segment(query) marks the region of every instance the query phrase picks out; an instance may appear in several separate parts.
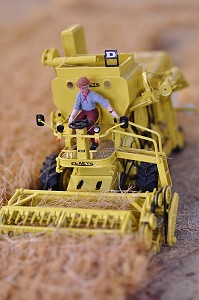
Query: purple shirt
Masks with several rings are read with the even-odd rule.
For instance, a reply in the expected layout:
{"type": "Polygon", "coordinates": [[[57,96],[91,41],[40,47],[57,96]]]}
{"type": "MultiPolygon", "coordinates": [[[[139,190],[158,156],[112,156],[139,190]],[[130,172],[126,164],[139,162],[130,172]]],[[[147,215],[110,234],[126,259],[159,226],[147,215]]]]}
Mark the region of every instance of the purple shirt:
{"type": "Polygon", "coordinates": [[[103,107],[107,107],[109,103],[109,100],[105,99],[100,95],[90,90],[87,96],[83,96],[80,92],[77,94],[76,99],[74,106],[74,109],[77,110],[83,110],[88,111],[92,110],[96,108],[96,103],[100,103],[103,107]]]}

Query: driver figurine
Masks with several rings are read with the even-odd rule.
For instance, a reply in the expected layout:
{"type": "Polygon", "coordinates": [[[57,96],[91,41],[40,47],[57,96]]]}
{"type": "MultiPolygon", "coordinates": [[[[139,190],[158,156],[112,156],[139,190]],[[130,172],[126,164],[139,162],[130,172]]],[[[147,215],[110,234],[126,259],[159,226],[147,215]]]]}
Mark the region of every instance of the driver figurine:
{"type": "Polygon", "coordinates": [[[90,123],[88,127],[88,134],[94,134],[94,130],[93,129],[98,117],[98,112],[96,107],[96,103],[100,103],[103,107],[107,109],[114,118],[118,118],[117,114],[110,105],[109,100],[105,99],[100,95],[94,92],[89,89],[90,80],[86,77],[80,77],[76,84],[80,91],[77,95],[73,110],[69,118],[69,124],[73,122],[74,118],[75,118],[75,120],[89,119],[90,123]],[[79,114],[76,118],[75,117],[77,115],[80,110],[82,111],[79,114]]]}

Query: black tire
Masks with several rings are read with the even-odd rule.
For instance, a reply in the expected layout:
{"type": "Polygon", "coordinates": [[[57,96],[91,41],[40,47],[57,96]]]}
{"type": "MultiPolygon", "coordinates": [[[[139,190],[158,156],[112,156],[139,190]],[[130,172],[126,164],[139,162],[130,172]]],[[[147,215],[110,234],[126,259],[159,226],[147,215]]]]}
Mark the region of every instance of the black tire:
{"type": "Polygon", "coordinates": [[[53,154],[46,158],[46,159],[43,163],[40,176],[40,189],[45,190],[51,189],[54,190],[60,190],[60,174],[56,172],[56,157],[59,155],[57,154],[53,154]]]}
{"type": "Polygon", "coordinates": [[[147,191],[152,192],[154,188],[157,188],[158,186],[158,172],[157,165],[155,164],[145,162],[141,162],[141,163],[138,168],[138,170],[136,176],[136,190],[139,191],[145,192],[147,191]]]}

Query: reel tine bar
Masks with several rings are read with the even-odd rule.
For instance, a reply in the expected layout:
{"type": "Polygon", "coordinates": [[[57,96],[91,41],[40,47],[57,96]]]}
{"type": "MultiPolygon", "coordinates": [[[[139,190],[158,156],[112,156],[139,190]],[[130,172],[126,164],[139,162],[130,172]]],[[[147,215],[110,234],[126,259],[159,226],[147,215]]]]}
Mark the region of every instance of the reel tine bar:
{"type": "Polygon", "coordinates": [[[1,209],[0,214],[0,231],[7,232],[18,231],[16,230],[20,228],[21,231],[23,231],[23,225],[27,232],[32,232],[34,227],[36,232],[41,231],[42,227],[44,230],[48,228],[50,231],[54,231],[58,228],[62,228],[74,231],[80,230],[84,230],[92,235],[96,231],[107,232],[111,232],[116,231],[123,234],[131,229],[132,223],[132,217],[130,211],[118,211],[86,209],[66,208],[40,207],[7,206],[1,209]]]}

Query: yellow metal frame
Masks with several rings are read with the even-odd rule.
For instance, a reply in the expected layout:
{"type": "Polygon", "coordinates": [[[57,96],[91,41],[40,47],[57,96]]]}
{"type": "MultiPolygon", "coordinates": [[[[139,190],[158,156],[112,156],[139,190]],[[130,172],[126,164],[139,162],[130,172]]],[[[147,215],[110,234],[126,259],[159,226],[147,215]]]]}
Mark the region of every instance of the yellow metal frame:
{"type": "Polygon", "coordinates": [[[167,243],[172,246],[176,240],[174,235],[175,229],[175,221],[178,205],[178,194],[174,193],[173,199],[170,186],[157,191],[141,193],[137,192],[131,193],[104,192],[103,197],[109,201],[113,201],[117,198],[130,205],[128,210],[119,210],[87,209],[73,208],[69,207],[72,199],[78,202],[89,197],[89,201],[95,203],[99,201],[99,193],[82,192],[80,193],[75,192],[30,190],[26,189],[18,189],[9,202],[7,206],[3,207],[0,211],[0,233],[6,233],[13,232],[17,234],[23,234],[27,232],[33,233],[37,232],[48,233],[58,230],[70,232],[80,232],[83,234],[92,235],[100,232],[106,234],[117,233],[121,235],[131,232],[139,231],[143,235],[148,242],[148,247],[154,249],[154,251],[159,251],[160,243],[162,241],[164,229],[164,221],[157,225],[157,218],[165,213],[168,215],[168,227],[167,243]],[[62,204],[62,207],[53,207],[56,201],[62,204]],[[164,204],[167,203],[168,208],[164,212],[164,204]],[[152,212],[152,208],[155,204],[155,213],[152,212]]]}
{"type": "MultiPolygon", "coordinates": [[[[91,173],[94,178],[98,178],[98,172],[101,168],[105,168],[113,165],[117,161],[121,159],[125,160],[138,161],[143,161],[155,164],[157,164],[161,186],[163,187],[168,185],[172,185],[171,180],[170,173],[168,168],[167,159],[165,154],[162,149],[161,137],[159,133],[147,128],[137,125],[133,122],[129,122],[129,126],[135,127],[141,129],[146,132],[150,133],[157,137],[157,142],[155,139],[124,131],[119,127],[124,124],[122,123],[113,126],[107,130],[103,135],[95,134],[94,136],[86,134],[86,129],[79,129],[76,134],[68,134],[62,133],[62,137],[66,138],[66,143],[70,145],[67,140],[68,139],[77,138],[77,145],[76,150],[70,147],[66,147],[62,150],[57,158],[57,166],[56,170],[58,173],[63,172],[65,168],[77,167],[80,168],[87,168],[87,175],[91,173]],[[95,159],[94,155],[98,150],[90,150],[90,143],[86,143],[86,140],[90,140],[92,138],[99,140],[99,141],[111,135],[112,139],[114,142],[113,150],[112,154],[105,158],[95,159]],[[153,149],[148,150],[144,149],[129,148],[122,145],[123,141],[126,136],[138,139],[145,140],[149,142],[153,145],[153,149]],[[93,174],[92,169],[95,169],[95,174],[93,174]]],[[[107,169],[107,173],[109,173],[109,169],[107,169]]],[[[72,187],[73,191],[76,187],[72,187]]]]}

